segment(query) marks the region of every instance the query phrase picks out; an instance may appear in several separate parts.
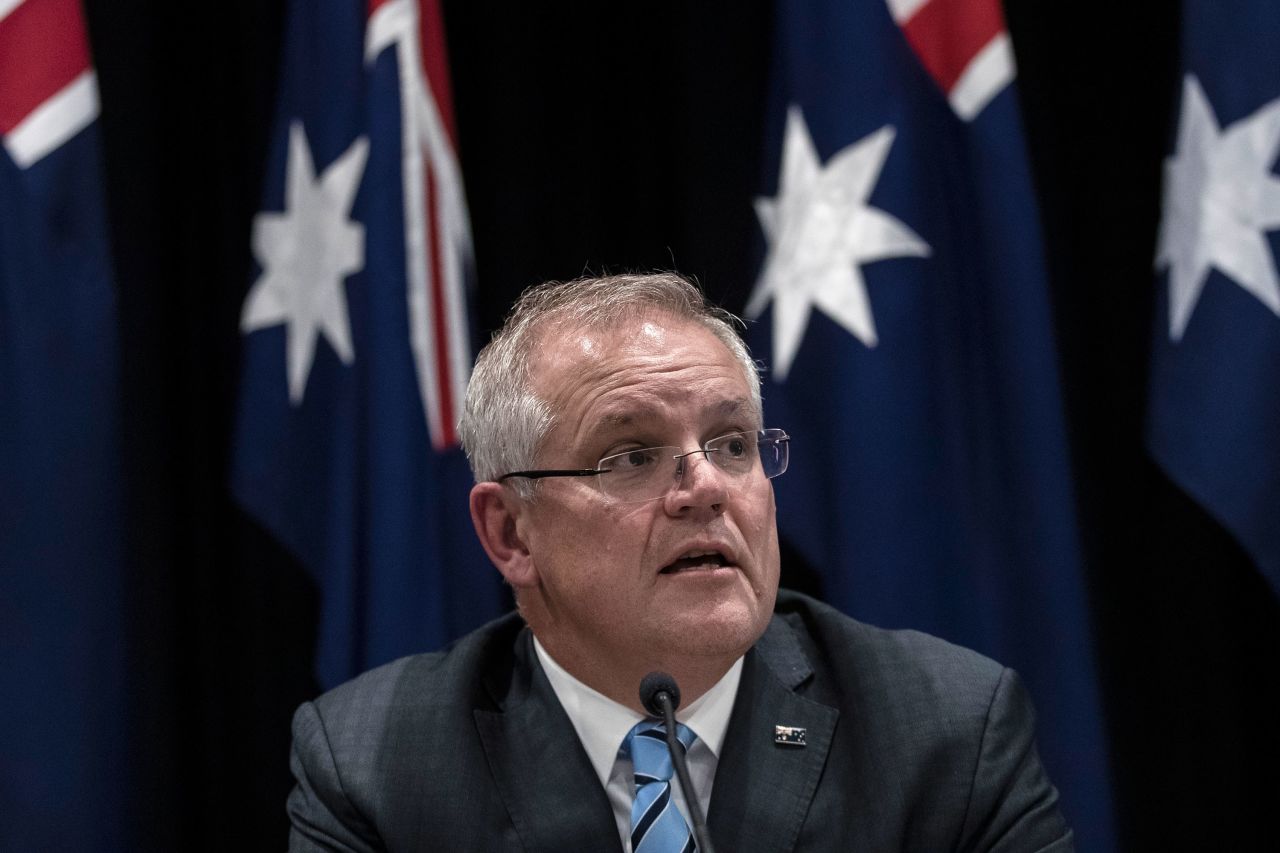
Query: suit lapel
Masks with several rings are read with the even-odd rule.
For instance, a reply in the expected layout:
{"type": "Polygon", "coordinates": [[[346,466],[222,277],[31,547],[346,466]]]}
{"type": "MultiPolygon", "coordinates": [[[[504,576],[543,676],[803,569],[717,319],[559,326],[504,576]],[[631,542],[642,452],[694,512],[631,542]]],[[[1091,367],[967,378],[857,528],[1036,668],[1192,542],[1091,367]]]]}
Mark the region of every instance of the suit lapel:
{"type": "Polygon", "coordinates": [[[533,654],[529,632],[525,630],[516,641],[514,670],[504,679],[495,679],[487,686],[501,710],[473,712],[491,771],[524,849],[531,851],[596,850],[621,850],[621,843],[608,799],[570,722],[533,654]]]}
{"type": "Polygon", "coordinates": [[[791,628],[775,616],[762,639],[745,657],[741,684],[717,768],[708,823],[718,849],[783,851],[793,849],[825,764],[839,712],[834,708],[803,698],[794,690],[813,673],[791,628]],[[779,725],[805,728],[806,746],[792,746],[775,744],[775,729],[779,725]]]}

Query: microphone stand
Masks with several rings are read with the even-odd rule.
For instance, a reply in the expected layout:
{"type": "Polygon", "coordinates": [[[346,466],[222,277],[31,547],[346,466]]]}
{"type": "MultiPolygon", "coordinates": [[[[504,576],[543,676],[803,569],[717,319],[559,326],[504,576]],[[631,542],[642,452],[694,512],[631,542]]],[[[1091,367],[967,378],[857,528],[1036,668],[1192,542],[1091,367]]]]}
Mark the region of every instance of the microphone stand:
{"type": "Polygon", "coordinates": [[[659,690],[654,698],[661,708],[665,722],[665,732],[666,740],[688,808],[693,824],[692,830],[695,837],[699,853],[714,853],[714,849],[700,804],[688,773],[683,744],[678,741],[674,709],[670,693],[666,690],[659,690]]]}

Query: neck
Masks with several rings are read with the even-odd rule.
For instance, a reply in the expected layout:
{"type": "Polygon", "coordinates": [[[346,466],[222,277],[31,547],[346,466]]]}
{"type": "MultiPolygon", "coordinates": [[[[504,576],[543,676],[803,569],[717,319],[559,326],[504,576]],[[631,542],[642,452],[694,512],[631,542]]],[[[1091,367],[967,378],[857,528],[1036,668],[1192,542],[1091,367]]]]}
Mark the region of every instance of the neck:
{"type": "Polygon", "coordinates": [[[649,714],[640,702],[639,687],[642,679],[651,672],[665,672],[675,679],[681,693],[680,706],[686,707],[710,690],[728,671],[740,655],[724,659],[718,657],[712,660],[664,659],[660,655],[636,664],[625,664],[603,660],[593,656],[580,654],[579,650],[534,631],[544,650],[561,667],[580,682],[613,700],[641,714],[649,714]]]}

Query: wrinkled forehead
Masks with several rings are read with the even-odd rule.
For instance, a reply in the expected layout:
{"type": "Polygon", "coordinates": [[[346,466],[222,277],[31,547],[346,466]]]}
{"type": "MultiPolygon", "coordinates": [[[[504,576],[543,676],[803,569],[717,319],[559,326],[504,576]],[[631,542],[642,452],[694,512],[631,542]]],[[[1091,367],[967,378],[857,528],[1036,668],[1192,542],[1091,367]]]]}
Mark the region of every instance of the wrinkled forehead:
{"type": "Polygon", "coordinates": [[[736,361],[735,356],[711,330],[697,321],[659,309],[641,307],[632,314],[586,323],[582,320],[550,318],[535,332],[529,352],[529,374],[532,387],[541,391],[555,391],[550,386],[564,382],[580,382],[586,376],[575,372],[641,353],[665,352],[678,345],[703,349],[708,361],[727,358],[736,361]],[[560,375],[567,368],[576,373],[560,375]]]}
{"type": "Polygon", "coordinates": [[[741,372],[737,357],[708,327],[696,320],[653,308],[643,308],[630,315],[593,323],[553,319],[541,326],[533,340],[528,362],[530,387],[543,401],[552,402],[564,392],[565,386],[607,380],[609,371],[627,357],[666,352],[677,347],[703,353],[707,363],[728,359],[741,372]]]}

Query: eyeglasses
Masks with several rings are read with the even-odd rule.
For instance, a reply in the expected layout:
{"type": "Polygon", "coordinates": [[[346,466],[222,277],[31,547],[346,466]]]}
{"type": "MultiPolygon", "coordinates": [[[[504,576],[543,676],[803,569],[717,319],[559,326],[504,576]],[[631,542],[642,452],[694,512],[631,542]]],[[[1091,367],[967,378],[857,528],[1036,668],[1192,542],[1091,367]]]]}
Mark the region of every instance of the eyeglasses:
{"type": "Polygon", "coordinates": [[[512,478],[580,477],[597,476],[600,491],[617,502],[636,503],[662,498],[683,476],[686,457],[701,453],[731,478],[740,479],[760,468],[770,480],[786,472],[789,459],[789,437],[781,428],[732,433],[711,439],[698,450],[683,452],[681,447],[665,446],[633,449],[602,458],[594,469],[564,470],[532,470],[507,473],[497,478],[497,483],[512,478]]]}

